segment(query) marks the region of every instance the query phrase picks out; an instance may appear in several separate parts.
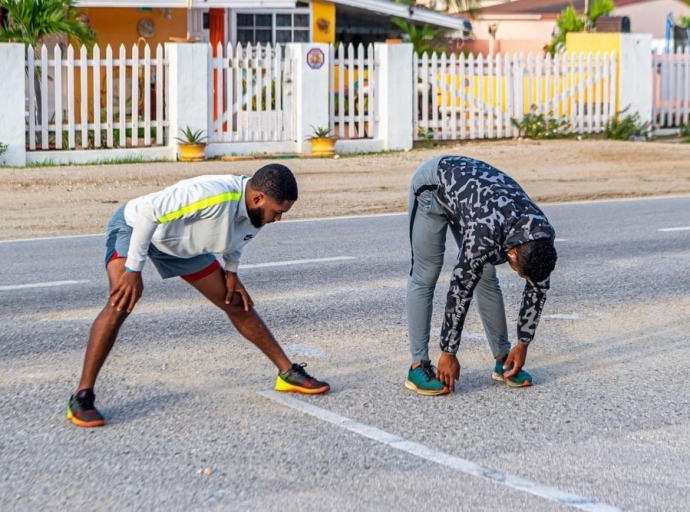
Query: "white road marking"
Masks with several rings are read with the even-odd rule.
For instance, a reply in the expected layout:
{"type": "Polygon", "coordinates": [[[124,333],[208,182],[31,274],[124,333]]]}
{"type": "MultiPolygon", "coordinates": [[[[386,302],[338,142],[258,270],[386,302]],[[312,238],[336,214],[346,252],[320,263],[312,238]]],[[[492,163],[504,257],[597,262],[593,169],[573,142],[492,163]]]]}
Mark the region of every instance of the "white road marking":
{"type": "Polygon", "coordinates": [[[599,203],[622,202],[629,202],[651,200],[678,199],[683,199],[690,198],[690,194],[671,194],[667,195],[645,196],[601,199],[587,200],[569,201],[551,202],[553,203],[545,202],[539,202],[539,205],[554,206],[565,206],[572,205],[593,204],[599,203]]]}
{"type": "Polygon", "coordinates": [[[554,241],[557,242],[566,242],[567,240],[568,239],[560,238],[555,238],[554,241]]]}
{"type": "Polygon", "coordinates": [[[546,319],[565,320],[578,320],[582,317],[578,314],[551,314],[547,315],[543,315],[542,318],[546,319]]]}
{"type": "MultiPolygon", "coordinates": [[[[240,268],[245,269],[273,267],[281,266],[296,265],[315,263],[321,263],[356,260],[356,257],[344,256],[339,257],[321,258],[314,259],[292,260],[258,264],[240,265],[240,268]]],[[[4,291],[33,288],[50,287],[86,283],[90,281],[61,281],[5,286],[0,286],[0,291],[4,291]]]]}
{"type": "Polygon", "coordinates": [[[0,244],[11,243],[27,242],[44,241],[48,241],[64,239],[86,238],[91,237],[97,237],[97,236],[105,238],[105,233],[98,234],[93,234],[71,235],[48,237],[29,238],[25,239],[20,239],[0,240],[0,244]]]}
{"type": "Polygon", "coordinates": [[[63,281],[48,282],[16,285],[0,286],[0,291],[6,291],[24,289],[34,288],[51,287],[71,285],[77,284],[88,283],[88,280],[69,280],[63,281]]]}
{"type": "Polygon", "coordinates": [[[375,214],[366,214],[354,215],[338,216],[318,218],[293,219],[289,219],[281,222],[282,223],[301,223],[305,222],[328,221],[339,220],[362,219],[382,217],[386,217],[408,215],[407,210],[402,212],[383,213],[375,214]]]}
{"type": "Polygon", "coordinates": [[[616,511],[623,510],[604,503],[598,502],[592,499],[567,492],[497,470],[487,468],[467,460],[442,452],[433,449],[421,444],[412,442],[374,427],[369,426],[302,401],[282,393],[270,390],[258,393],[266,398],[319,419],[396,449],[459,471],[471,475],[483,478],[504,486],[579,509],[593,512],[616,511]]]}
{"type": "Polygon", "coordinates": [[[662,228],[657,231],[664,232],[668,232],[683,231],[690,230],[690,226],[682,226],[682,227],[662,228]]]}
{"type": "Polygon", "coordinates": [[[277,262],[241,265],[239,268],[244,269],[261,268],[304,264],[315,263],[319,263],[354,260],[356,259],[355,257],[344,256],[340,257],[319,258],[313,259],[291,260],[277,262]]]}

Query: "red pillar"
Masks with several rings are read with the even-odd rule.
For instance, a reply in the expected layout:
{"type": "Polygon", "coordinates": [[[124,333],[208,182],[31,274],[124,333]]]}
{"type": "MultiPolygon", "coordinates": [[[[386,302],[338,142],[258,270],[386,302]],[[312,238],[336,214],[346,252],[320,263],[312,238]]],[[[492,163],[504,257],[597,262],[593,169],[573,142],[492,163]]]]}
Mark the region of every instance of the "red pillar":
{"type": "MultiPolygon", "coordinates": [[[[209,9],[209,19],[210,41],[212,48],[212,53],[213,57],[217,57],[219,43],[225,48],[225,25],[226,13],[225,9],[211,8],[213,9],[209,9]]],[[[217,75],[218,71],[214,71],[213,82],[213,87],[214,91],[213,98],[213,104],[214,120],[218,119],[218,116],[223,114],[218,112],[217,105],[217,94],[223,94],[223,91],[217,91],[217,75]]]]}

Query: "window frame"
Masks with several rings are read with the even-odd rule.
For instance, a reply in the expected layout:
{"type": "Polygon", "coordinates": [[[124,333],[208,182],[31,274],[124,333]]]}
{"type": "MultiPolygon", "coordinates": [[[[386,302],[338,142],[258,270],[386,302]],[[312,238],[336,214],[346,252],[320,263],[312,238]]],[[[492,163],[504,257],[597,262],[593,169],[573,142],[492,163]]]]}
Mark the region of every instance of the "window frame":
{"type": "MultiPolygon", "coordinates": [[[[308,15],[308,25],[305,30],[300,27],[296,30],[301,30],[308,33],[307,42],[311,42],[312,38],[312,15],[310,6],[291,9],[273,9],[269,10],[263,9],[239,9],[233,10],[231,18],[231,35],[233,45],[237,45],[239,38],[238,16],[243,15],[271,15],[271,46],[274,47],[278,44],[284,45],[289,43],[276,43],[277,31],[286,30],[288,26],[280,27],[277,26],[277,15],[289,14],[292,15],[290,28],[291,34],[291,42],[294,42],[295,25],[294,24],[294,15],[308,15]]],[[[256,30],[257,25],[253,25],[253,29],[256,30]]],[[[252,43],[253,46],[259,43],[252,43]]],[[[260,43],[264,45],[267,43],[260,43]]]]}

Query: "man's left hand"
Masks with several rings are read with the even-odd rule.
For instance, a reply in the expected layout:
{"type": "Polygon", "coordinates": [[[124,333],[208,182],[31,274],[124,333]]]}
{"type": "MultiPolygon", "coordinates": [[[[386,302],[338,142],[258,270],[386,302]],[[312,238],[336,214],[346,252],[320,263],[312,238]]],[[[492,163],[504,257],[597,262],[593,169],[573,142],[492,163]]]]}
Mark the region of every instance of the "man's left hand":
{"type": "Polygon", "coordinates": [[[225,277],[226,279],[226,298],[225,300],[226,304],[230,304],[233,296],[235,293],[239,294],[243,302],[244,310],[247,311],[254,306],[254,303],[244,286],[235,272],[230,271],[226,271],[225,277]]]}
{"type": "Polygon", "coordinates": [[[504,372],[503,377],[508,378],[514,376],[521,370],[525,363],[528,348],[528,344],[519,341],[510,351],[508,356],[503,366],[504,370],[513,365],[512,370],[504,372]]]}

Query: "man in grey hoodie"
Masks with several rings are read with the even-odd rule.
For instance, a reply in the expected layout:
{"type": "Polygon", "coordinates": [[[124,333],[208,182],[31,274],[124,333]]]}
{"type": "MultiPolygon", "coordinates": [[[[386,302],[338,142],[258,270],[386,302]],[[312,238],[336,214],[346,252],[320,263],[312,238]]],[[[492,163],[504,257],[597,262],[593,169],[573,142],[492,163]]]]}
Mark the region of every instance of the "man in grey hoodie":
{"type": "Polygon", "coordinates": [[[412,179],[409,202],[410,239],[412,252],[412,266],[408,280],[406,305],[412,362],[405,386],[423,395],[441,395],[453,390],[461,368],[456,356],[466,315],[472,298],[476,291],[478,309],[495,361],[492,377],[512,387],[531,386],[532,377],[523,368],[529,344],[533,340],[557,258],[554,246],[555,231],[544,214],[517,183],[504,173],[484,162],[461,156],[445,156],[432,159],[421,165],[412,179]],[[440,341],[442,353],[436,369],[430,362],[428,352],[433,295],[443,262],[446,234],[449,228],[459,248],[458,258],[451,277],[440,341]],[[512,349],[508,336],[502,292],[496,274],[495,266],[507,262],[526,282],[517,327],[517,342],[512,349]]]}

